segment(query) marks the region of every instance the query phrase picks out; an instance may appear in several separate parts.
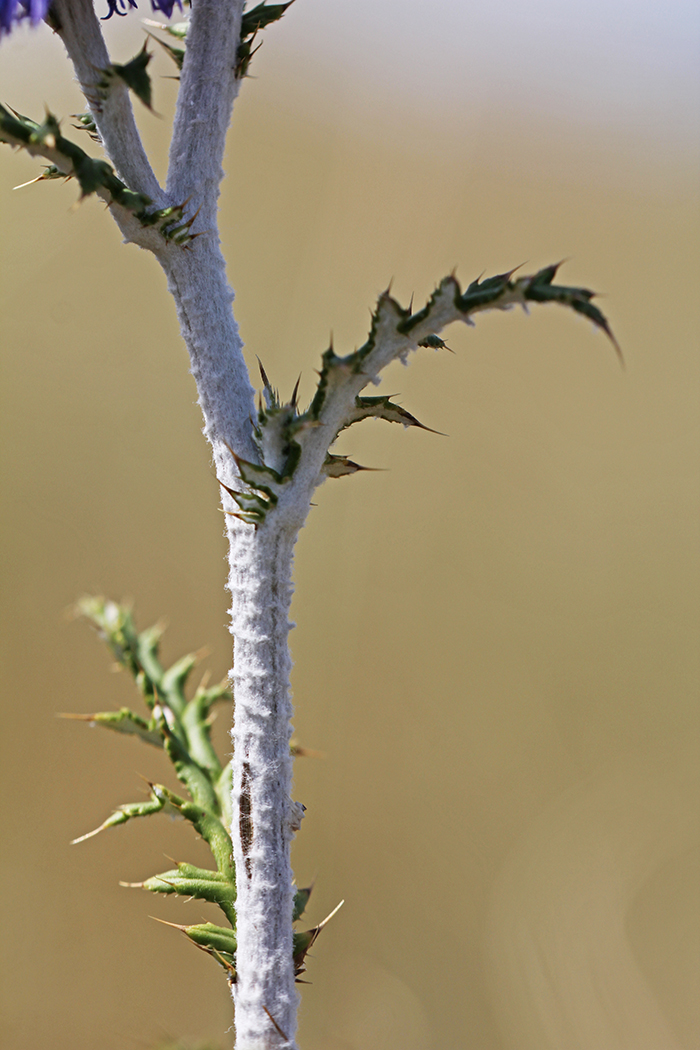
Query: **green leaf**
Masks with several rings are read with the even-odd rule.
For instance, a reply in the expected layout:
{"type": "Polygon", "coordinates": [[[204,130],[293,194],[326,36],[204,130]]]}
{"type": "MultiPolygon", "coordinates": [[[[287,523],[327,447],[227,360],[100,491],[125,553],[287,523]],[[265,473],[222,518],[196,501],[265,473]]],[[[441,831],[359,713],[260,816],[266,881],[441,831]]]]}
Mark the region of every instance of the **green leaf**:
{"type": "Polygon", "coordinates": [[[123,707],[119,711],[109,712],[100,712],[92,714],[61,714],[60,717],[87,722],[91,725],[98,725],[126,735],[136,736],[144,742],[159,748],[163,747],[163,735],[157,728],[153,720],[147,721],[127,708],[123,707]]]}
{"type": "Polygon", "coordinates": [[[141,51],[126,64],[113,64],[103,71],[108,76],[117,76],[142,101],[147,108],[152,109],[152,90],[151,81],[146,69],[153,56],[147,51],[147,41],[141,51]]]}
{"type": "Polygon", "coordinates": [[[553,285],[552,282],[559,268],[563,264],[559,263],[542,269],[532,277],[520,279],[515,285],[523,288],[525,300],[540,302],[555,302],[566,305],[590,319],[596,326],[603,330],[611,342],[623,366],[624,360],[621,349],[611,330],[608,322],[601,310],[590,301],[597,294],[586,288],[553,285]]]}
{"type": "Polygon", "coordinates": [[[206,901],[219,906],[232,926],[235,925],[235,911],[233,907],[236,897],[235,883],[220,872],[202,869],[180,861],[177,868],[152,877],[141,883],[121,883],[124,885],[166,895],[175,894],[206,901]]]}
{"type": "Polygon", "coordinates": [[[431,429],[421,423],[411,414],[400,406],[390,401],[391,395],[369,397],[357,397],[355,411],[340,430],[344,429],[355,423],[371,417],[401,424],[405,427],[414,426],[436,434],[440,432],[431,429]]]}
{"type": "Polygon", "coordinates": [[[231,929],[223,928],[208,922],[184,927],[184,931],[191,940],[200,946],[226,953],[233,956],[236,950],[236,941],[235,932],[231,929]]]}
{"type": "Polygon", "coordinates": [[[243,13],[241,25],[241,38],[243,41],[268,25],[280,19],[294,0],[290,0],[286,3],[265,5],[264,1],[249,11],[243,13]]]}
{"type": "Polygon", "coordinates": [[[293,908],[292,922],[298,921],[306,909],[313,887],[302,888],[304,889],[298,889],[295,894],[293,908]]]}
{"type": "Polygon", "coordinates": [[[294,0],[290,0],[286,3],[265,5],[264,0],[253,9],[244,13],[242,17],[240,42],[237,51],[235,72],[238,79],[247,75],[251,59],[261,45],[253,50],[252,43],[258,31],[281,18],[284,13],[294,0]]]}
{"type": "Polygon", "coordinates": [[[179,70],[182,70],[183,65],[186,52],[184,48],[177,48],[161,40],[157,37],[150,33],[147,34],[163,48],[175,64],[179,70]]]}
{"type": "Polygon", "coordinates": [[[418,346],[420,347],[436,349],[445,349],[450,350],[445,341],[436,335],[431,333],[422,340],[418,342],[418,346]]]}
{"type": "Polygon", "coordinates": [[[322,468],[322,471],[327,477],[336,478],[353,474],[360,471],[370,471],[377,468],[368,468],[351,461],[347,456],[333,455],[328,453],[322,468]]]}
{"type": "Polygon", "coordinates": [[[43,172],[35,178],[13,188],[18,189],[42,181],[58,179],[68,180],[73,177],[60,169],[52,164],[45,167],[43,172]]]}
{"type": "Polygon", "coordinates": [[[308,952],[318,937],[321,931],[337,913],[344,903],[342,900],[331,913],[316,927],[307,931],[295,931],[293,935],[293,954],[295,973],[297,977],[305,971],[305,958],[308,952]]]}
{"type": "Polygon", "coordinates": [[[158,812],[169,812],[175,816],[179,811],[178,807],[172,805],[165,796],[165,789],[160,785],[151,785],[152,789],[150,799],[144,802],[127,804],[120,806],[97,828],[92,831],[72,840],[72,844],[77,844],[90,838],[109,828],[125,823],[133,818],[149,816],[158,812]]]}
{"type": "Polygon", "coordinates": [[[226,971],[229,982],[234,983],[236,978],[234,960],[235,962],[236,940],[234,931],[208,923],[187,926],[168,922],[158,919],[159,922],[177,929],[184,933],[195,945],[212,956],[222,967],[226,971]]]}
{"type": "Polygon", "coordinates": [[[85,112],[78,114],[73,114],[74,119],[79,123],[72,126],[78,130],[82,130],[87,132],[92,140],[99,143],[101,140],[93,115],[89,112],[85,112]]]}

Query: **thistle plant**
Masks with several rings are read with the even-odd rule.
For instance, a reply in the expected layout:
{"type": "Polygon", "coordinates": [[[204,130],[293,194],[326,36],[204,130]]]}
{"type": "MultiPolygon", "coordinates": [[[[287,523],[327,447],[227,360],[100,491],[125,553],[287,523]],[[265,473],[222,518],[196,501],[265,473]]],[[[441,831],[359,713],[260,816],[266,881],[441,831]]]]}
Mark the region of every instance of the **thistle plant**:
{"type": "Polygon", "coordinates": [[[291,798],[292,772],[289,623],[294,548],[317,488],[327,477],[338,478],[365,469],[333,447],[346,428],[371,418],[429,429],[387,396],[366,394],[395,359],[406,363],[412,351],[447,349],[442,333],[454,321],[472,325],[478,312],[556,302],[587,318],[608,337],[620,357],[619,347],[590,290],[556,283],[557,263],[523,277],[516,269],[461,286],[454,273],[442,279],[424,306],[401,305],[388,289],[379,296],[365,343],[353,352],[339,353],[331,343],[322,355],[317,386],[309,405],[300,406],[296,388],[287,401],[276,391],[261,365],[258,395],[245,365],[217,230],[217,204],[224,147],[232,109],[264,32],[286,14],[292,2],[244,7],[244,0],[194,0],[188,11],[176,0],[151,0],[152,10],[169,19],[178,7],[176,24],[149,21],[144,47],[127,63],[112,62],[99,21],[128,14],[136,0],[106,0],[107,10],[95,12],[92,0],[0,0],[0,31],[8,33],[17,20],[45,21],[63,42],[85,98],[86,112],[72,125],[50,112],[31,118],[0,104],[0,140],[46,162],[35,182],[72,178],[80,200],[94,194],[103,199],[126,241],[152,253],[164,271],[186,343],[221,494],[229,544],[230,628],[235,648],[230,686],[201,687],[187,700],[184,684],[196,661],[190,654],[165,671],[158,661],[158,629],[137,632],[128,609],[97,598],[83,603],[83,612],[95,623],[117,658],[132,673],[146,705],[146,716],[126,709],[83,717],[165,750],[189,798],[152,783],[147,801],[120,807],[97,830],[165,810],[183,817],[210,846],[216,868],[202,869],[184,862],[139,884],[150,892],[191,896],[218,905],[227,923],[183,926],[181,931],[220,964],[233,990],[237,1050],[296,1046],[297,980],[319,928],[294,931],[310,893],[294,886],[289,847],[303,817],[303,806],[291,798]],[[166,185],[161,188],[145,152],[133,114],[132,95],[151,110],[154,92],[148,69],[154,39],[167,51],[179,82],[166,185]],[[234,698],[232,761],[222,763],[212,749],[207,722],[212,706],[234,698]],[[105,154],[93,157],[91,141],[105,154]]]}

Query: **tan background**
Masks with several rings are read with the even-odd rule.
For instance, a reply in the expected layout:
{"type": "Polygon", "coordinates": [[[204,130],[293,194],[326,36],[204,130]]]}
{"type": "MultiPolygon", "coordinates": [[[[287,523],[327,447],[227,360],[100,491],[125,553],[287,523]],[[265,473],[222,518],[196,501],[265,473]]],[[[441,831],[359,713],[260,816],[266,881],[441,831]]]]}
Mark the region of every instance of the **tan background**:
{"type": "MultiPolygon", "coordinates": [[[[298,546],[293,643],[297,735],[326,757],[297,764],[295,796],[309,807],[293,856],[300,885],[317,878],[308,916],[318,922],[343,896],[345,906],[317,944],[303,991],[300,1041],[305,1050],[693,1050],[700,1037],[697,795],[698,311],[696,163],[685,143],[693,119],[663,80],[621,109],[611,48],[581,54],[596,67],[597,101],[577,96],[577,66],[530,95],[514,75],[501,94],[482,78],[489,56],[446,36],[443,60],[427,54],[416,95],[394,52],[382,81],[370,50],[387,25],[353,25],[343,66],[343,19],[309,0],[269,34],[235,114],[222,205],[223,238],[249,361],[257,354],[284,393],[301,373],[306,398],[330,330],[341,353],[365,339],[369,307],[392,276],[397,297],[419,303],[456,263],[462,281],[528,260],[531,268],[571,255],[561,278],[598,288],[629,365],[623,374],[604,336],[558,308],[481,318],[476,329],[449,332],[453,355],[428,352],[389,373],[383,389],[448,438],[367,423],[337,449],[387,471],[326,483],[298,546]]],[[[231,1045],[229,995],[213,963],[148,915],[184,922],[211,916],[203,906],[156,899],[117,885],[163,870],[164,854],[205,863],[205,853],[182,826],[153,818],[71,847],[68,840],[98,824],[116,804],[141,798],[139,774],[173,781],[158,753],[53,716],[139,702],[87,627],[64,614],[83,592],[133,598],[140,625],[167,617],[166,660],[208,643],[216,677],[228,669],[222,523],[188,366],[163,278],[150,257],[120,245],[117,230],[95,200],[71,211],[76,187],[54,183],[10,191],[38,171],[35,161],[0,154],[2,237],[4,656],[4,1040],[11,1050],[140,1050],[165,1035],[231,1045]]],[[[18,32],[2,51],[2,99],[32,116],[47,102],[62,116],[83,108],[55,40],[18,32]]],[[[137,17],[114,26],[115,58],[125,60],[139,47],[137,17]]],[[[138,115],[162,171],[168,121],[138,115]]],[[[156,81],[156,108],[168,118],[175,92],[171,81],[156,81]]],[[[409,32],[412,64],[421,50],[421,25],[409,32]]],[[[519,61],[537,77],[538,53],[526,51],[519,61]]],[[[216,732],[226,748],[224,712],[216,732]]]]}

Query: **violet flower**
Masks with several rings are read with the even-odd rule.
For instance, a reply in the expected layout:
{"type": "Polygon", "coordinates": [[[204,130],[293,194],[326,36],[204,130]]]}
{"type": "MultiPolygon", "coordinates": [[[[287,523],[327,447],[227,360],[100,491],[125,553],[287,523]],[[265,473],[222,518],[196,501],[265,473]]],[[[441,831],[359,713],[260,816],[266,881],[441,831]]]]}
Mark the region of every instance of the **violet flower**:
{"type": "Polygon", "coordinates": [[[30,19],[33,26],[39,23],[45,16],[50,5],[50,0],[0,0],[0,36],[10,32],[13,23],[26,18],[30,19]]]}

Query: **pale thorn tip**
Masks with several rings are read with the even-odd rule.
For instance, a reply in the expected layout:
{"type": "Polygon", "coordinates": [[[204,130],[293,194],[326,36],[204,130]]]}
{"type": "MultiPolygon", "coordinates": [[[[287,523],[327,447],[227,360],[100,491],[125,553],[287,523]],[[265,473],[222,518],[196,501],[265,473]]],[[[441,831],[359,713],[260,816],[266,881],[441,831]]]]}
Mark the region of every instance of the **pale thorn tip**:
{"type": "Polygon", "coordinates": [[[320,924],[319,922],[317,929],[320,931],[337,913],[344,904],[345,903],[344,898],[320,924]]]}

